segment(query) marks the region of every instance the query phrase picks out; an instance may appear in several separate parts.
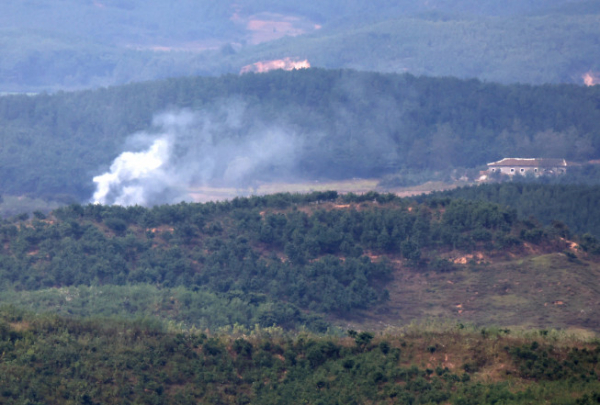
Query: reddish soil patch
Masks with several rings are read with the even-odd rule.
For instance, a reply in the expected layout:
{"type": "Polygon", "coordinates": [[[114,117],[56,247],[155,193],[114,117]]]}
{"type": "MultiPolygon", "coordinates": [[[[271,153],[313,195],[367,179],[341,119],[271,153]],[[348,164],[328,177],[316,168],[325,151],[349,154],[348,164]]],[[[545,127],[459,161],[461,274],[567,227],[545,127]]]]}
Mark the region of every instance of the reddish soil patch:
{"type": "Polygon", "coordinates": [[[165,225],[155,228],[147,228],[146,231],[149,231],[153,233],[159,233],[168,232],[173,233],[175,228],[165,225]]]}
{"type": "Polygon", "coordinates": [[[244,66],[240,71],[240,74],[249,73],[249,72],[262,73],[274,70],[282,69],[283,70],[290,71],[296,69],[304,69],[312,67],[308,61],[309,60],[303,60],[295,59],[287,57],[287,58],[275,60],[265,61],[260,61],[253,64],[244,66]]]}
{"type": "Polygon", "coordinates": [[[295,36],[300,35],[320,29],[321,26],[303,17],[294,16],[265,12],[244,17],[241,7],[237,7],[230,19],[236,24],[243,25],[248,32],[247,38],[247,42],[254,45],[264,42],[275,40],[287,36],[295,36]]]}
{"type": "Polygon", "coordinates": [[[450,260],[454,263],[457,264],[466,264],[472,260],[475,260],[478,264],[484,261],[484,256],[481,252],[477,252],[473,254],[468,254],[463,256],[452,259],[450,260]]]}

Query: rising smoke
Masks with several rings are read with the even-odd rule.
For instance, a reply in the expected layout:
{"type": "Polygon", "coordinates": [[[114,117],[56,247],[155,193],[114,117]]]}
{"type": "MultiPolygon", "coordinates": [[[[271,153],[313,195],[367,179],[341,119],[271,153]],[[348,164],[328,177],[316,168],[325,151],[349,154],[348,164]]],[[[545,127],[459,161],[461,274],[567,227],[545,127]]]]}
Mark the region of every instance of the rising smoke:
{"type": "Polygon", "coordinates": [[[301,147],[299,138],[288,125],[266,125],[254,119],[249,119],[246,106],[242,101],[230,101],[208,111],[174,111],[157,115],[153,121],[152,130],[132,135],[127,143],[127,149],[114,160],[109,171],[93,178],[96,190],[92,198],[92,203],[124,205],[140,205],[147,206],[191,200],[188,191],[192,186],[210,185],[240,188],[247,188],[259,180],[281,178],[292,172],[297,162],[297,154],[301,147]]]}

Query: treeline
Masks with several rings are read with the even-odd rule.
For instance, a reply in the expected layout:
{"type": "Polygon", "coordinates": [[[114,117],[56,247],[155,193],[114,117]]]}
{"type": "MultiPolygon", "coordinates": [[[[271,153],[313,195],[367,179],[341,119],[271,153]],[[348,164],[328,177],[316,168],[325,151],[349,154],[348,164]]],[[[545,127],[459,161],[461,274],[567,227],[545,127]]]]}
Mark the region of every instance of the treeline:
{"type": "Polygon", "coordinates": [[[124,0],[103,3],[101,7],[92,3],[39,1],[35,6],[15,0],[7,0],[0,21],[3,29],[0,34],[4,52],[0,67],[0,91],[33,92],[88,88],[187,75],[215,75],[239,72],[242,67],[259,61],[290,57],[307,58],[313,66],[378,71],[408,71],[416,75],[453,76],[511,83],[583,83],[582,75],[589,70],[598,71],[594,38],[598,36],[598,5],[595,1],[537,0],[504,2],[464,0],[452,2],[432,0],[425,4],[410,1],[344,2],[337,0],[282,3],[270,0],[249,0],[241,4],[231,1],[181,1],[175,6],[167,6],[155,1],[124,0]],[[294,28],[307,31],[307,35],[288,36],[267,44],[254,45],[253,31],[247,28],[252,18],[289,24],[289,16],[295,17],[294,28]]]}
{"type": "Polygon", "coordinates": [[[299,145],[294,150],[294,170],[285,174],[294,178],[327,178],[376,177],[408,170],[448,171],[455,167],[475,167],[507,156],[530,157],[561,157],[572,160],[587,160],[600,154],[600,134],[598,128],[600,87],[501,85],[448,78],[432,78],[336,70],[309,69],[299,71],[231,76],[172,79],[90,91],[49,95],[0,97],[0,129],[3,139],[0,149],[0,192],[9,195],[27,194],[65,200],[65,193],[85,202],[92,194],[93,176],[103,173],[126,147],[126,140],[132,133],[157,130],[152,125],[153,115],[168,110],[188,109],[202,117],[208,116],[214,142],[242,139],[273,125],[287,134],[295,134],[299,145]],[[232,119],[239,123],[238,127],[221,129],[232,119]]]}
{"type": "Polygon", "coordinates": [[[181,286],[170,288],[161,286],[137,283],[124,285],[85,285],[24,291],[7,288],[2,290],[0,304],[8,304],[37,313],[52,313],[71,318],[84,319],[111,318],[134,320],[139,319],[152,319],[164,325],[174,325],[183,329],[211,330],[221,333],[250,333],[261,328],[269,328],[275,325],[286,330],[309,330],[316,333],[334,333],[338,330],[322,315],[301,310],[298,306],[271,298],[265,294],[232,291],[225,293],[214,292],[181,286]]]}
{"type": "Polygon", "coordinates": [[[107,319],[79,321],[53,316],[33,316],[10,307],[2,307],[0,311],[0,376],[2,383],[0,398],[5,403],[158,404],[295,404],[303,402],[319,404],[385,404],[393,402],[420,404],[456,404],[539,403],[550,401],[568,405],[585,405],[597,403],[600,393],[598,359],[600,348],[597,344],[566,341],[559,345],[541,335],[527,339],[507,337],[509,330],[432,333],[379,336],[366,332],[349,331],[346,338],[319,337],[305,333],[293,337],[266,330],[250,336],[212,336],[198,332],[166,331],[160,324],[147,320],[129,322],[107,319]],[[497,373],[493,381],[481,378],[493,370],[497,373]],[[427,366],[421,365],[421,358],[427,358],[427,366]],[[527,390],[514,388],[527,385],[527,390]]]}
{"type": "MultiPolygon", "coordinates": [[[[531,222],[518,222],[515,210],[488,203],[441,199],[418,205],[391,195],[372,193],[360,196],[351,194],[340,197],[334,192],[320,192],[306,195],[281,194],[263,197],[241,198],[219,203],[166,205],[150,208],[74,204],[57,210],[48,217],[38,211],[30,221],[5,221],[0,227],[0,280],[5,291],[42,291],[59,287],[150,285],[172,290],[172,298],[153,303],[174,312],[176,318],[190,324],[217,327],[239,323],[245,327],[278,325],[290,329],[303,325],[322,331],[327,326],[317,314],[346,315],[354,311],[376,307],[388,299],[386,284],[391,280],[395,262],[418,271],[451,272],[457,266],[445,258],[444,252],[484,250],[490,255],[519,252],[525,242],[553,249],[564,247],[558,238],[568,231],[558,226],[543,228],[531,222]],[[196,309],[203,301],[227,316],[208,317],[196,309]],[[246,318],[241,320],[228,306],[247,305],[246,318]]],[[[75,289],[70,295],[87,294],[88,300],[76,300],[84,305],[93,305],[94,300],[110,313],[129,312],[146,315],[151,305],[137,294],[132,294],[130,302],[122,299],[123,290],[109,290],[124,307],[112,308],[92,291],[75,289]]],[[[36,295],[43,301],[53,302],[47,293],[36,295]]],[[[591,251],[596,249],[597,242],[589,241],[591,251]]]]}
{"type": "MultiPolygon", "coordinates": [[[[375,288],[378,281],[384,281],[392,269],[383,263],[374,263],[359,254],[344,260],[326,254],[338,253],[338,249],[328,251],[324,241],[310,252],[310,258],[320,260],[299,262],[284,260],[276,255],[277,247],[269,244],[264,247],[274,254],[263,256],[253,242],[258,242],[263,221],[257,210],[238,209],[224,216],[219,214],[221,204],[182,204],[177,206],[162,206],[150,211],[139,207],[128,209],[103,207],[96,205],[81,206],[77,205],[55,211],[58,224],[34,219],[31,227],[10,225],[3,227],[2,233],[10,248],[2,258],[2,278],[18,288],[33,289],[55,286],[140,283],[157,284],[167,287],[183,286],[199,288],[214,292],[266,293],[276,299],[290,302],[318,312],[344,312],[354,308],[366,308],[384,297],[381,288],[375,288]]],[[[292,221],[288,227],[290,233],[300,226],[292,221]]],[[[275,319],[273,323],[285,323],[285,316],[281,313],[281,319],[275,319]]],[[[320,229],[314,233],[317,237],[327,231],[320,229]]],[[[309,219],[305,214],[300,221],[309,219]]]]}
{"type": "Polygon", "coordinates": [[[476,201],[486,201],[514,208],[520,218],[533,218],[546,225],[557,224],[561,222],[568,227],[569,234],[585,234],[592,239],[600,237],[600,208],[597,203],[600,199],[600,185],[564,184],[540,184],[536,182],[520,182],[516,181],[497,184],[487,184],[474,187],[465,187],[447,191],[434,193],[430,196],[417,198],[421,200],[434,199],[441,197],[458,198],[476,201]]]}
{"type": "MultiPolygon", "coordinates": [[[[490,17],[478,14],[486,6],[478,4],[470,7],[453,3],[454,10],[443,10],[443,6],[411,16],[389,14],[375,21],[362,17],[351,27],[340,25],[316,34],[285,39],[263,45],[252,53],[240,52],[240,57],[255,57],[259,60],[292,53],[307,58],[315,66],[331,68],[350,68],[369,71],[407,71],[415,75],[468,78],[504,83],[525,83],[541,85],[548,83],[573,83],[583,85],[585,72],[597,72],[600,67],[593,59],[594,42],[589,39],[598,33],[596,21],[600,10],[596,2],[587,1],[532,13],[490,17]]],[[[503,3],[494,10],[499,14],[510,14],[518,5],[503,3]]],[[[239,58],[234,56],[227,59],[235,60],[239,58]]]]}

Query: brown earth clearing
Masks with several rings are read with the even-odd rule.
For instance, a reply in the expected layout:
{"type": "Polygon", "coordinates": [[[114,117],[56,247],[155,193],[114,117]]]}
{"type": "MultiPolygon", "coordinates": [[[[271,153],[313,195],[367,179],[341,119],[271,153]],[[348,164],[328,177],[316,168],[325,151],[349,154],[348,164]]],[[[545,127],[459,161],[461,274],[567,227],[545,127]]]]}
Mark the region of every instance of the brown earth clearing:
{"type": "Polygon", "coordinates": [[[585,258],[571,259],[561,252],[553,252],[510,258],[492,258],[475,255],[464,265],[461,259],[456,265],[457,271],[445,273],[417,270],[395,263],[394,280],[386,286],[390,294],[390,301],[373,310],[357,313],[351,320],[337,321],[340,326],[367,330],[402,329],[414,322],[431,322],[435,324],[467,324],[508,327],[515,329],[555,329],[600,332],[600,319],[596,315],[600,309],[600,287],[597,282],[600,277],[600,263],[595,259],[585,258]]]}
{"type": "Polygon", "coordinates": [[[259,184],[254,187],[236,188],[232,187],[202,186],[192,187],[189,191],[191,198],[196,202],[220,201],[234,198],[240,196],[263,195],[286,192],[293,193],[309,193],[315,191],[322,191],[335,190],[342,194],[350,193],[363,194],[371,191],[386,192],[393,193],[401,197],[407,197],[431,192],[456,188],[461,185],[460,183],[451,184],[440,182],[428,182],[417,186],[398,188],[383,189],[378,186],[380,179],[357,179],[330,181],[281,182],[265,183],[259,184]]]}

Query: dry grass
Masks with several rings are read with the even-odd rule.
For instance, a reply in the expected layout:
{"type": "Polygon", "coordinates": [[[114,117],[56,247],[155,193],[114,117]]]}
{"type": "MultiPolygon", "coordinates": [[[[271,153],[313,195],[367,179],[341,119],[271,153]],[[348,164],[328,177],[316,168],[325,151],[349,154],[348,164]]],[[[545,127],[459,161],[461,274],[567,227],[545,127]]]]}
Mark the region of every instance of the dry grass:
{"type": "Polygon", "coordinates": [[[410,330],[411,323],[419,320],[418,331],[428,331],[428,321],[439,331],[441,325],[445,325],[446,329],[454,327],[458,324],[470,324],[489,327],[494,325],[509,328],[514,331],[522,331],[534,329],[559,329],[562,336],[580,339],[586,339],[600,332],[600,319],[595,315],[600,308],[600,287],[597,282],[600,277],[600,264],[591,260],[570,261],[563,253],[551,253],[509,260],[503,259],[496,261],[489,259],[483,264],[458,265],[458,270],[450,273],[428,272],[396,264],[394,279],[385,287],[389,290],[390,300],[374,310],[353,314],[353,318],[336,321],[341,327],[357,329],[383,330],[387,329],[410,330]]]}
{"type": "Polygon", "coordinates": [[[29,322],[22,321],[20,322],[15,322],[9,323],[10,328],[18,332],[21,332],[26,331],[30,329],[30,325],[29,322]]]}
{"type": "Polygon", "coordinates": [[[428,182],[424,184],[411,187],[387,189],[382,189],[378,187],[379,179],[348,179],[350,180],[330,181],[280,182],[268,183],[264,183],[252,188],[215,187],[209,186],[199,186],[191,188],[189,192],[192,198],[196,202],[205,202],[231,199],[240,196],[263,195],[286,192],[293,193],[308,193],[316,191],[322,191],[335,190],[342,194],[349,193],[363,194],[370,191],[387,192],[393,193],[401,197],[405,197],[437,191],[455,188],[457,184],[448,184],[441,182],[428,182]]]}

